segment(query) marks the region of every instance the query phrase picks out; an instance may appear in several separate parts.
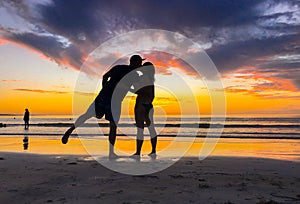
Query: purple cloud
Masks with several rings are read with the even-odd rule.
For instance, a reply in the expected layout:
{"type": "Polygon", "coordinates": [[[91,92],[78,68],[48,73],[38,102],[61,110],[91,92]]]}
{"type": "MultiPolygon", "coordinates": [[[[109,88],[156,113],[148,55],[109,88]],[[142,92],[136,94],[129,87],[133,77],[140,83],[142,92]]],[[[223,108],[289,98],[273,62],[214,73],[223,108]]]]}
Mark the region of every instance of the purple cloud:
{"type": "Polygon", "coordinates": [[[299,77],[292,73],[283,75],[281,70],[290,69],[299,71],[299,61],[279,60],[273,57],[278,56],[296,56],[300,54],[299,45],[300,33],[300,2],[292,0],[242,0],[238,1],[224,0],[209,1],[205,0],[182,1],[176,0],[171,3],[167,1],[143,1],[129,0],[125,2],[120,0],[113,1],[95,0],[84,1],[78,0],[67,1],[53,0],[36,1],[32,0],[24,0],[22,1],[1,1],[0,6],[1,19],[0,24],[0,35],[2,39],[24,45],[39,52],[63,66],[79,69],[88,54],[103,42],[119,34],[138,29],[151,28],[163,29],[181,33],[199,43],[203,45],[221,73],[231,72],[244,66],[252,66],[263,72],[272,68],[277,71],[278,75],[292,80],[300,89],[299,77]]]}

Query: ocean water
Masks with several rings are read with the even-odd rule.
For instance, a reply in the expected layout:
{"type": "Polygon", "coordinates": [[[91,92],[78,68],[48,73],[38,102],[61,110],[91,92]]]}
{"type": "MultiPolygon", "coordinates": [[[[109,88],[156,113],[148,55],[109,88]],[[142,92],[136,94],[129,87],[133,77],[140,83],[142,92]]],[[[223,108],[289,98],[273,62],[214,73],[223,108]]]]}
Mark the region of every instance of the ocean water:
{"type": "MultiPolygon", "coordinates": [[[[211,137],[220,136],[216,133],[222,131],[221,138],[229,138],[282,139],[300,139],[300,116],[286,117],[227,117],[224,122],[224,118],[196,117],[177,117],[173,116],[168,118],[160,117],[155,118],[155,126],[159,135],[165,137],[206,137],[209,130],[211,137]]],[[[6,127],[0,128],[0,137],[9,135],[14,136],[26,135],[33,136],[62,136],[74,120],[72,116],[32,116],[30,120],[30,128],[24,131],[23,116],[0,116],[0,123],[6,124],[6,127]]],[[[103,119],[97,121],[96,119],[89,119],[82,127],[78,128],[78,134],[87,137],[103,136],[103,134],[108,134],[108,122],[103,119]]],[[[136,128],[134,125],[134,118],[122,118],[119,124],[118,135],[122,135],[135,136],[136,132],[136,128]]],[[[149,133],[145,130],[146,135],[149,133]]]]}

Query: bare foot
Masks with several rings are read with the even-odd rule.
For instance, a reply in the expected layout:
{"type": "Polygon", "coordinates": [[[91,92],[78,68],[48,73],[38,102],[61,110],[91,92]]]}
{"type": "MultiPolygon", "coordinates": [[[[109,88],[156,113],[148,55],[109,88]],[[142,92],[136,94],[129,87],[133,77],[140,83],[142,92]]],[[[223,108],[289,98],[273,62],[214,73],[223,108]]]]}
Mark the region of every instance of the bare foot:
{"type": "Polygon", "coordinates": [[[135,153],[129,157],[140,157],[140,153],[136,153],[138,152],[135,153]]]}
{"type": "Polygon", "coordinates": [[[156,159],[157,157],[157,156],[156,152],[152,152],[147,155],[150,157],[152,158],[150,159],[156,159]]]}
{"type": "Polygon", "coordinates": [[[119,158],[119,156],[118,155],[114,153],[110,153],[109,156],[109,160],[115,160],[119,158]]]}
{"type": "Polygon", "coordinates": [[[140,154],[136,153],[128,157],[134,159],[138,161],[140,161],[141,157],[140,154]]]}
{"type": "Polygon", "coordinates": [[[71,136],[72,131],[68,130],[67,130],[64,135],[61,139],[61,140],[63,144],[67,144],[70,134],[71,136]]]}

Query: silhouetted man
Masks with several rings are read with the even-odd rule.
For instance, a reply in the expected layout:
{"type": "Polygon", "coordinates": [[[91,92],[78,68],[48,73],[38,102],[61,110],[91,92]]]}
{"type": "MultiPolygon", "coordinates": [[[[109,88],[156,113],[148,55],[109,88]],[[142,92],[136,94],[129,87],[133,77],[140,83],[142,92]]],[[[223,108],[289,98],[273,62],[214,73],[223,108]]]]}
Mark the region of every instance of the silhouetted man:
{"type": "Polygon", "coordinates": [[[109,158],[116,158],[117,156],[114,152],[114,146],[116,138],[117,125],[120,117],[122,100],[123,100],[130,88],[132,82],[128,81],[127,84],[123,84],[117,92],[118,94],[113,101],[111,99],[117,85],[124,76],[142,65],[143,59],[138,55],[133,55],[130,59],[130,65],[117,65],[111,68],[108,72],[104,74],[102,82],[102,88],[100,92],[88,109],[85,113],[80,116],[71,127],[67,130],[62,138],[62,143],[65,144],[68,142],[69,137],[75,128],[80,126],[87,120],[92,117],[100,119],[104,116],[106,120],[110,121],[109,141],[110,145],[109,152],[109,158]]]}

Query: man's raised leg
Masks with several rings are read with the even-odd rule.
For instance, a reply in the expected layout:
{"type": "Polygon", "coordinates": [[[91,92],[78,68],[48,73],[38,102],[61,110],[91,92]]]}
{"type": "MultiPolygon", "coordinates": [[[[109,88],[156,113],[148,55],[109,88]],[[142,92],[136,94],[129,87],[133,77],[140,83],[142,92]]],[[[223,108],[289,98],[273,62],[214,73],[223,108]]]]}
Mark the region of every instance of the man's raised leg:
{"type": "Polygon", "coordinates": [[[66,131],[64,135],[61,139],[62,143],[65,144],[68,142],[69,137],[71,134],[76,128],[77,127],[81,126],[85,121],[94,116],[88,112],[85,113],[78,117],[74,124],[72,124],[72,126],[66,131]]]}

